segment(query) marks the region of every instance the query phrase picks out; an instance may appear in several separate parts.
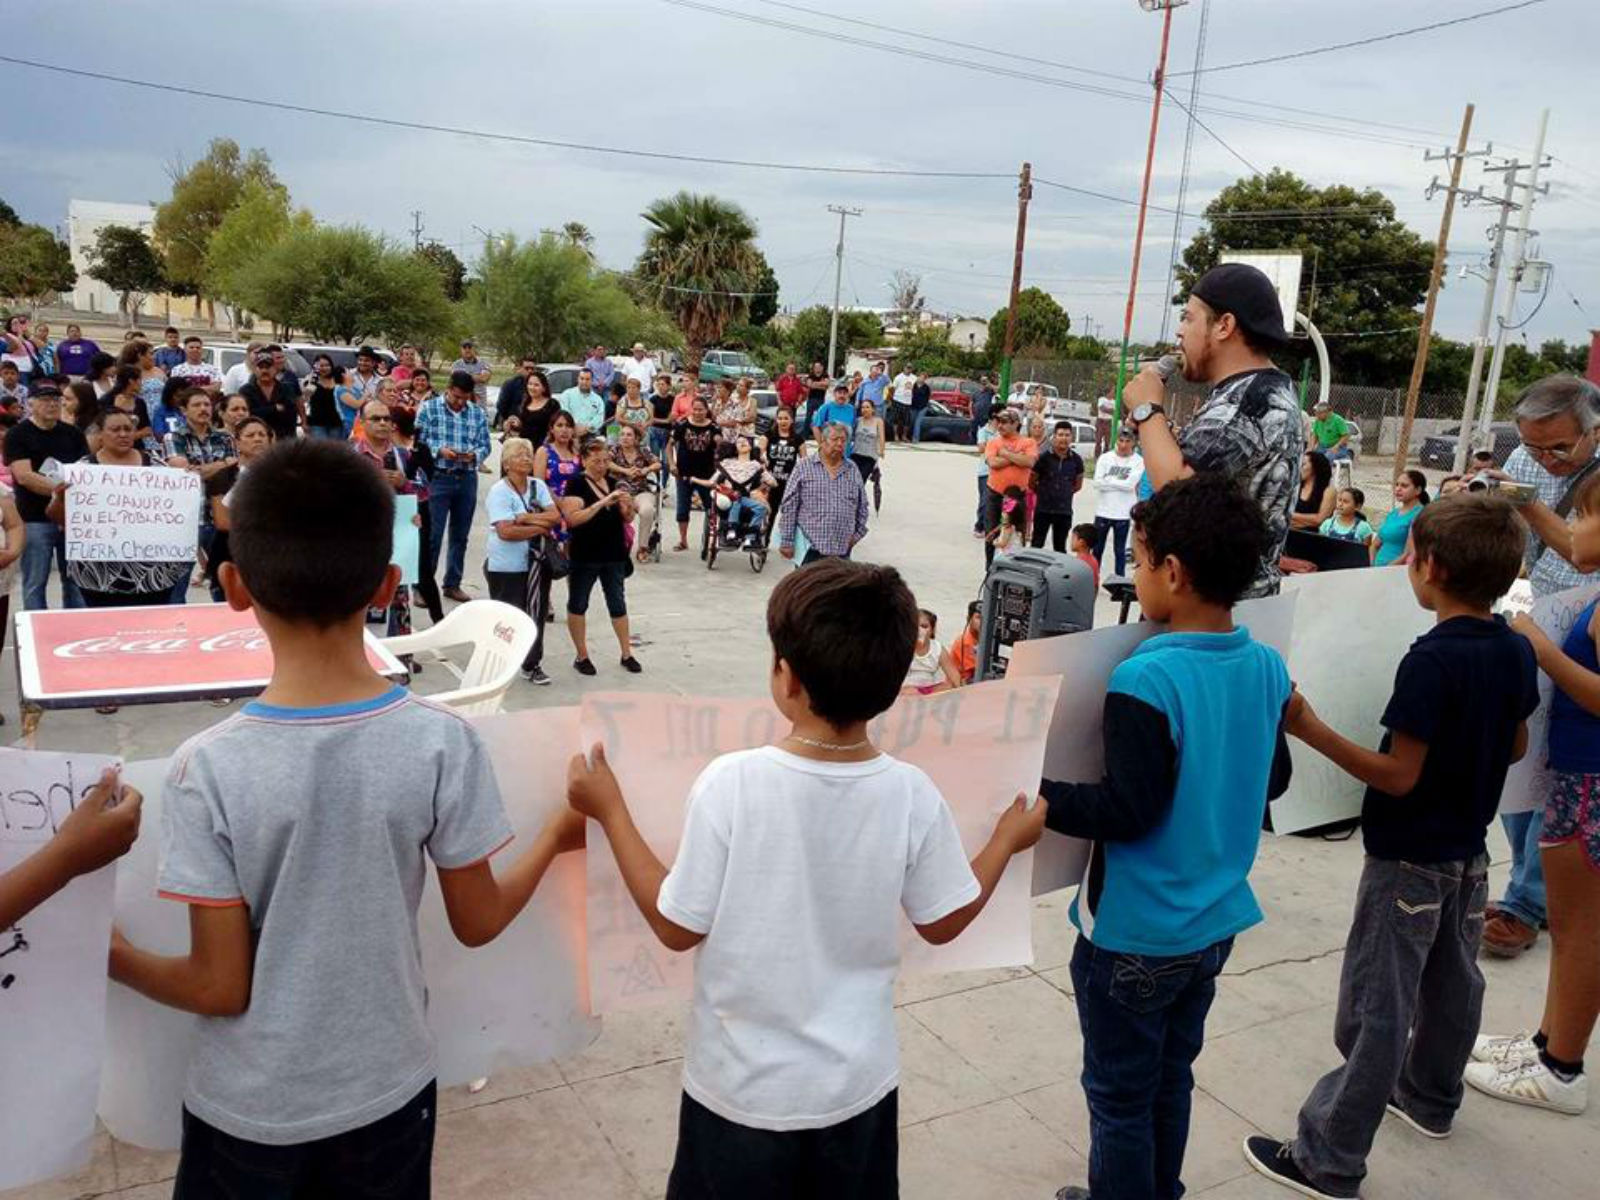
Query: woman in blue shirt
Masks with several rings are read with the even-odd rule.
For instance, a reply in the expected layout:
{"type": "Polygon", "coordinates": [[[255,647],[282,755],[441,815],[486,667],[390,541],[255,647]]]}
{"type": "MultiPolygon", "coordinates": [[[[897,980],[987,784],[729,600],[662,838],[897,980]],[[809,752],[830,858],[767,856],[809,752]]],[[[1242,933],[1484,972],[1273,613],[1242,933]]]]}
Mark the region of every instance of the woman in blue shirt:
{"type": "Polygon", "coordinates": [[[1420,511],[1429,501],[1426,476],[1419,470],[1411,469],[1402,473],[1395,482],[1394,493],[1395,505],[1386,516],[1369,544],[1373,565],[1381,567],[1401,562],[1406,555],[1411,525],[1420,511]]]}
{"type": "Polygon", "coordinates": [[[504,440],[501,453],[502,478],[489,490],[486,503],[489,521],[485,574],[491,598],[528,612],[541,632],[523,663],[524,676],[532,683],[549,684],[541,668],[544,627],[551,589],[542,548],[544,541],[562,522],[550,490],[544,481],[534,477],[535,450],[528,440],[515,437],[504,440]]]}

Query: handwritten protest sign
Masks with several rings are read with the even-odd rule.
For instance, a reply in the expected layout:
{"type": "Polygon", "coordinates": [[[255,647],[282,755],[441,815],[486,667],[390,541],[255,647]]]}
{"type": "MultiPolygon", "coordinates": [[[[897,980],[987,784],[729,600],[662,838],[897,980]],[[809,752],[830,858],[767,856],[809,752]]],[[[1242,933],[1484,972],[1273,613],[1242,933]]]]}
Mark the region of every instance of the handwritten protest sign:
{"type": "MultiPolygon", "coordinates": [[[[599,1023],[588,1015],[584,961],[584,854],[570,853],[557,858],[524,911],[492,944],[476,950],[461,945],[450,928],[432,871],[419,912],[419,940],[429,996],[429,1022],[439,1044],[439,1084],[448,1087],[503,1070],[577,1053],[598,1034],[599,1023]]],[[[180,1140],[182,1096],[197,1018],[157,1004],[119,985],[110,985],[106,1011],[107,1045],[98,1112],[110,1132],[120,1140],[152,1149],[176,1149],[180,1140]]],[[[487,744],[516,839],[493,860],[499,872],[524,849],[552,813],[565,803],[565,764],[578,745],[578,708],[568,707],[473,718],[487,744]]],[[[168,759],[129,764],[123,776],[145,796],[141,837],[120,864],[116,890],[116,922],[135,944],[158,953],[182,954],[190,948],[187,905],[156,897],[160,817],[168,759]]],[[[94,979],[104,977],[103,946],[94,979]]]]}
{"type": "Polygon", "coordinates": [[[401,567],[400,586],[413,586],[419,577],[420,548],[420,527],[418,523],[418,501],[415,495],[396,495],[395,506],[391,563],[401,567]]]}
{"type": "MultiPolygon", "coordinates": [[[[1549,713],[1554,687],[1550,677],[1542,671],[1538,675],[1540,706],[1528,720],[1528,750],[1522,759],[1510,767],[1502,793],[1500,812],[1507,815],[1541,809],[1549,795],[1552,781],[1547,765],[1549,713]]],[[[1570,633],[1579,615],[1600,592],[1600,580],[1535,599],[1528,593],[1530,603],[1526,609],[1532,619],[1557,645],[1561,645],[1570,633]]],[[[1511,603],[1506,605],[1508,617],[1521,607],[1516,599],[1511,597],[1511,603]]]]}
{"type": "MultiPolygon", "coordinates": [[[[1164,626],[1143,621],[1026,642],[1015,646],[1007,678],[1059,675],[1064,679],[1053,713],[1042,773],[1046,778],[1072,782],[1098,782],[1104,775],[1102,717],[1106,690],[1113,670],[1142,642],[1167,630],[1164,626]]],[[[1079,884],[1088,859],[1089,842],[1047,831],[1034,851],[1032,895],[1038,895],[1079,884]]],[[[1286,657],[1297,615],[1294,599],[1280,597],[1242,602],[1235,610],[1235,622],[1248,627],[1256,640],[1273,647],[1286,657]]]]}
{"type": "Polygon", "coordinates": [[[66,491],[65,518],[66,555],[69,561],[115,561],[138,562],[193,561],[196,557],[203,486],[197,474],[172,468],[113,466],[81,461],[65,467],[66,491]]]}
{"type": "MultiPolygon", "coordinates": [[[[982,848],[1004,808],[1020,793],[1035,794],[1058,678],[1001,680],[952,692],[904,697],[868,727],[873,739],[887,752],[926,771],[948,801],[969,857],[982,848]]],[[[768,744],[781,736],[785,726],[769,701],[708,699],[618,693],[587,696],[583,706],[584,746],[602,741],[642,836],[665,863],[675,858],[689,789],[701,770],[721,753],[768,744]]],[[[591,822],[588,852],[589,985],[594,1012],[601,1013],[683,998],[692,983],[692,957],[667,951],[653,936],[630,897],[605,838],[591,822]]],[[[961,937],[943,947],[928,946],[905,924],[902,966],[905,973],[957,971],[1024,964],[1032,960],[1029,896],[1032,867],[1027,853],[1014,857],[985,910],[961,937]]]]}
{"type": "MultiPolygon", "coordinates": [[[[79,1169],[89,1162],[105,1032],[105,970],[111,923],[114,867],[79,878],[9,928],[0,929],[0,1129],[0,1191],[79,1169]]],[[[45,845],[114,757],[0,750],[0,875],[11,869],[45,845]]]]}

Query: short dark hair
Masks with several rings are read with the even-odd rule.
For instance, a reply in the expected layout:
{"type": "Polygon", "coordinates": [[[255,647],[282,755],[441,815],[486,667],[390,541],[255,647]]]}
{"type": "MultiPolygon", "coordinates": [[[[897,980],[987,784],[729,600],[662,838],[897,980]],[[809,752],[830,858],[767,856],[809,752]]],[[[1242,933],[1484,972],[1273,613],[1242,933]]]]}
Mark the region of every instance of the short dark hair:
{"type": "Polygon", "coordinates": [[[475,390],[475,382],[470,373],[463,371],[453,371],[449,378],[448,388],[472,395],[475,390]]]}
{"type": "Polygon", "coordinates": [[[1092,546],[1098,541],[1098,529],[1093,523],[1082,523],[1072,527],[1071,533],[1076,537],[1092,546]]]}
{"type": "Polygon", "coordinates": [[[812,711],[835,728],[871,719],[893,705],[910,665],[917,637],[918,609],[913,595],[895,568],[827,557],[786,575],[772,592],[767,609],[767,626],[775,658],[786,662],[807,693],[812,711]]]}
{"type": "Polygon", "coordinates": [[[1490,493],[1461,492],[1423,509],[1412,524],[1411,535],[1418,565],[1431,562],[1444,573],[1439,589],[1459,600],[1486,611],[1510,590],[1522,566],[1529,531],[1508,500],[1490,493]]]}
{"type": "Polygon", "coordinates": [[[393,492],[372,463],[342,443],[318,439],[287,440],[268,451],[239,480],[230,499],[230,549],[239,572],[256,603],[282,620],[326,628],[364,611],[383,580],[391,557],[394,510],[393,492]],[[338,521],[325,520],[333,511],[341,514],[338,521]]]}
{"type": "Polygon", "coordinates": [[[1205,473],[1171,482],[1132,510],[1132,520],[1144,539],[1152,562],[1159,563],[1171,555],[1183,565],[1195,593],[1210,603],[1230,609],[1255,580],[1269,546],[1268,530],[1259,504],[1232,478],[1218,473],[1205,473]]]}
{"type": "Polygon", "coordinates": [[[198,335],[191,334],[183,339],[183,345],[186,347],[191,344],[199,344],[203,345],[203,339],[198,335]]]}
{"type": "Polygon", "coordinates": [[[205,389],[200,387],[191,386],[179,390],[174,399],[176,403],[175,407],[181,412],[187,409],[191,401],[197,397],[205,399],[209,407],[211,404],[211,396],[205,389]]]}
{"type": "Polygon", "coordinates": [[[176,334],[180,332],[176,327],[169,325],[164,329],[164,334],[176,334]]]}

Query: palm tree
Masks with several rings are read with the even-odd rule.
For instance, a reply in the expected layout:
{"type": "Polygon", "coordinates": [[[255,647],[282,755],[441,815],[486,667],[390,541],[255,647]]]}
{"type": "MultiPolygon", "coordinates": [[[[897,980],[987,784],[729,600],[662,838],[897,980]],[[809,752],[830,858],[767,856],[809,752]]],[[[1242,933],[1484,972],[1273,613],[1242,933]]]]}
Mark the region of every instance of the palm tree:
{"type": "Polygon", "coordinates": [[[689,368],[697,369],[705,348],[718,342],[729,324],[746,316],[749,298],[762,263],[755,241],[758,228],[739,206],[712,196],[681,191],[673,196],[655,201],[642,215],[648,226],[643,250],[634,272],[651,299],[674,318],[684,336],[689,368]]]}
{"type": "Polygon", "coordinates": [[[593,236],[584,223],[575,220],[566,222],[562,227],[561,232],[562,237],[572,245],[592,255],[593,236]]]}

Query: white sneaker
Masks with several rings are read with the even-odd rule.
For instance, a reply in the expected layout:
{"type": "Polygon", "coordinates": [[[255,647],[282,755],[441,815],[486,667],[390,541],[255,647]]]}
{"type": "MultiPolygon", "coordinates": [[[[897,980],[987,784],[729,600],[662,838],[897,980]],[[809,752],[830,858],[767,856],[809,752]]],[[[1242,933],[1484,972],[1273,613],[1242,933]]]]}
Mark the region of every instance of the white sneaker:
{"type": "Polygon", "coordinates": [[[1533,1041],[1531,1031],[1522,1031],[1515,1035],[1505,1036],[1477,1035],[1471,1054],[1471,1061],[1481,1063],[1488,1063],[1497,1065],[1526,1061],[1537,1057],[1538,1050],[1533,1041]]]}
{"type": "Polygon", "coordinates": [[[1572,1115],[1584,1113],[1587,1103],[1588,1084],[1586,1075],[1580,1074],[1569,1082],[1561,1080],[1538,1057],[1531,1060],[1498,1066],[1488,1063],[1470,1063],[1465,1070],[1465,1082],[1476,1090],[1500,1100],[1572,1115]]]}

